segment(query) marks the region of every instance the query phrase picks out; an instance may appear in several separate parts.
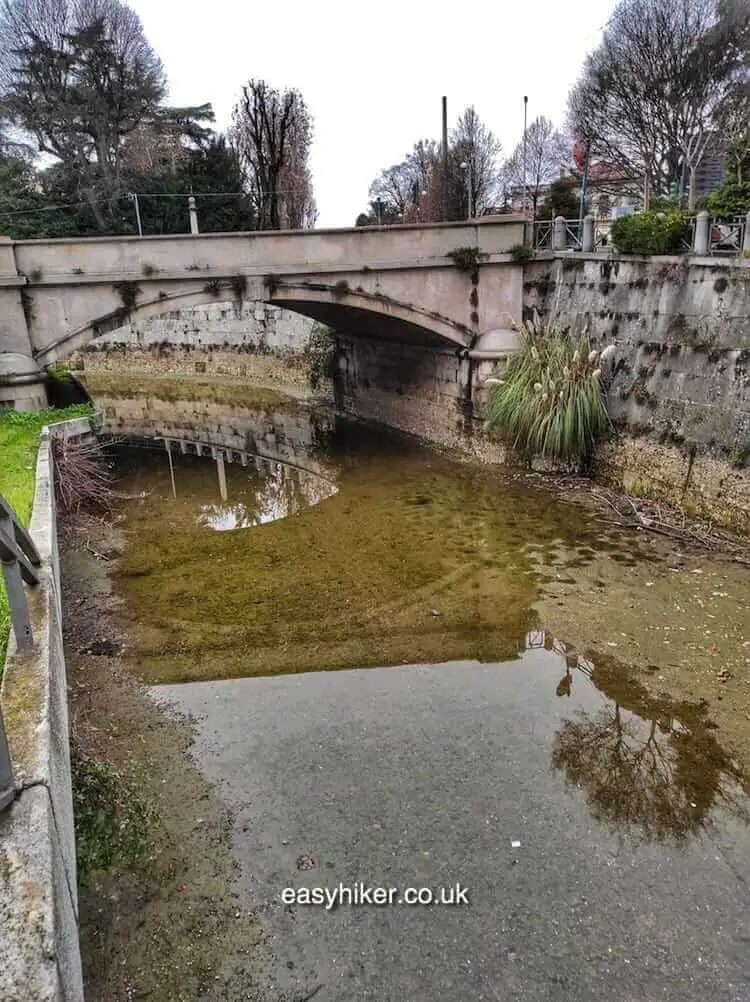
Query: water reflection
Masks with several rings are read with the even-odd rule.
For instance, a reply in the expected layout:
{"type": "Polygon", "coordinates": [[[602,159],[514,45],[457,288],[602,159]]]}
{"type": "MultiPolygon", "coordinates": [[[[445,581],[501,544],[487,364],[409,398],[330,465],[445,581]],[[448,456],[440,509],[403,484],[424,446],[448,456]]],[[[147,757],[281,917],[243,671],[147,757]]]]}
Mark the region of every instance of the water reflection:
{"type": "Polygon", "coordinates": [[[328,412],[312,412],[291,402],[265,409],[245,410],[215,406],[210,414],[203,414],[197,427],[186,403],[144,409],[140,400],[126,400],[107,406],[104,433],[127,432],[127,446],[117,448],[121,473],[138,470],[149,480],[148,492],[164,500],[171,495],[170,524],[193,524],[219,531],[251,528],[288,517],[337,494],[337,469],[326,454],[334,420],[328,412]]]}
{"type": "Polygon", "coordinates": [[[202,504],[197,520],[199,524],[220,531],[249,528],[291,516],[306,508],[317,504],[336,493],[337,489],[335,484],[307,471],[277,462],[263,461],[267,469],[253,492],[252,502],[240,502],[225,504],[202,504]]]}
{"type": "Polygon", "coordinates": [[[574,697],[578,687],[595,688],[602,697],[599,708],[579,708],[563,721],[554,736],[551,756],[552,768],[562,774],[569,787],[582,790],[594,818],[614,829],[627,829],[648,839],[680,841],[704,828],[712,811],[721,806],[748,822],[747,801],[741,786],[741,774],[718,743],[702,706],[653,697],[621,667],[603,660],[594,664],[548,634],[540,631],[526,635],[525,649],[543,648],[555,654],[563,673],[556,686],[556,695],[562,699],[574,697]]]}

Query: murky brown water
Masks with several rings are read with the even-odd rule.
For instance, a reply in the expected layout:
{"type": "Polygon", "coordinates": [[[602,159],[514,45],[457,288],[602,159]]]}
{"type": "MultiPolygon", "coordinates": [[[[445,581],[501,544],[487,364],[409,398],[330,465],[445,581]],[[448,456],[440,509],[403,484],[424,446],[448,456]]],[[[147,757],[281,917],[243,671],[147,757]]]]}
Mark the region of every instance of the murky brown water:
{"type": "Polygon", "coordinates": [[[565,699],[573,684],[595,686],[602,695],[601,713],[571,718],[560,732],[552,763],[570,782],[588,789],[591,807],[603,817],[635,813],[652,832],[690,829],[741,770],[717,740],[694,677],[705,669],[747,678],[750,653],[748,570],[705,555],[681,555],[658,539],[604,527],[585,508],[566,503],[502,471],[461,464],[397,436],[334,421],[331,415],[272,394],[255,407],[223,402],[106,398],[106,430],[127,438],[117,451],[126,545],[118,577],[128,621],[133,669],[147,682],[178,682],[341,668],[468,660],[495,662],[516,659],[531,641],[562,652],[568,665],[556,695],[565,699]],[[686,683],[671,698],[655,694],[651,679],[666,680],[674,669],[683,672],[686,683]],[[679,788],[678,804],[664,793],[679,788]]]}

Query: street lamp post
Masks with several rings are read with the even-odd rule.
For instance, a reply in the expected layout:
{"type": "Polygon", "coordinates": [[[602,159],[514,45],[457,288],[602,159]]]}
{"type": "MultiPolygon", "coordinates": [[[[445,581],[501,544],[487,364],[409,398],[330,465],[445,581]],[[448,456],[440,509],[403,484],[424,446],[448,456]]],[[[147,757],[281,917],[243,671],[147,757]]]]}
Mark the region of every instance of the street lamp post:
{"type": "Polygon", "coordinates": [[[473,190],[472,167],[471,161],[463,161],[460,165],[461,168],[467,172],[467,181],[468,203],[467,219],[471,219],[473,215],[473,190]]]}
{"type": "Polygon", "coordinates": [[[523,139],[523,172],[522,195],[522,212],[526,212],[527,196],[527,190],[526,186],[527,182],[527,116],[528,96],[524,96],[524,116],[523,139]]]}
{"type": "Polygon", "coordinates": [[[382,202],[379,196],[375,199],[376,213],[376,217],[377,225],[380,226],[382,219],[382,212],[381,214],[382,202]]]}

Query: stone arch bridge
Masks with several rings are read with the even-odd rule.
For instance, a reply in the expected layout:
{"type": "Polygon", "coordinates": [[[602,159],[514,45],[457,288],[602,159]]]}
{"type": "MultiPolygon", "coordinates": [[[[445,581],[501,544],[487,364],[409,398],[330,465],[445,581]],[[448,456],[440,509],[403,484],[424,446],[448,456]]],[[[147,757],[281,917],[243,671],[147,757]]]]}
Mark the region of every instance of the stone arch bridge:
{"type": "Polygon", "coordinates": [[[522,266],[513,262],[510,249],[524,241],[524,221],[516,216],[498,216],[458,223],[352,229],[143,237],[107,237],[72,240],[13,241],[0,237],[0,405],[32,410],[44,404],[43,368],[96,338],[132,320],[215,301],[259,300],[310,316],[343,334],[375,343],[384,340],[408,346],[482,357],[512,342],[511,323],[522,318],[522,266]],[[472,254],[452,255],[458,249],[473,248],[480,267],[472,268],[472,254]]]}

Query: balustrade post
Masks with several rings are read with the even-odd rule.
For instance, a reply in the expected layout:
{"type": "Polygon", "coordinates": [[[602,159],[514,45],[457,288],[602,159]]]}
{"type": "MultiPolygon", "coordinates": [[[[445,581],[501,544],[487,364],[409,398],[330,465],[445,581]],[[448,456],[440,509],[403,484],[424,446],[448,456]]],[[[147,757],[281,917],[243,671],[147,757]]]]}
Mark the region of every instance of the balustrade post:
{"type": "Polygon", "coordinates": [[[711,220],[708,212],[704,210],[697,215],[695,222],[693,249],[694,254],[701,256],[705,256],[709,254],[711,220]]]}
{"type": "Polygon", "coordinates": [[[191,235],[199,235],[198,217],[195,197],[191,195],[188,198],[188,202],[190,225],[190,231],[191,235]]]}
{"type": "Polygon", "coordinates": [[[553,230],[553,250],[565,250],[567,246],[567,226],[566,221],[563,216],[559,216],[554,219],[553,230]]]}
{"type": "Polygon", "coordinates": [[[582,252],[593,252],[595,248],[595,220],[593,215],[587,214],[584,218],[583,223],[582,252]]]}

